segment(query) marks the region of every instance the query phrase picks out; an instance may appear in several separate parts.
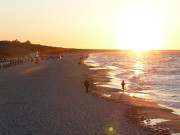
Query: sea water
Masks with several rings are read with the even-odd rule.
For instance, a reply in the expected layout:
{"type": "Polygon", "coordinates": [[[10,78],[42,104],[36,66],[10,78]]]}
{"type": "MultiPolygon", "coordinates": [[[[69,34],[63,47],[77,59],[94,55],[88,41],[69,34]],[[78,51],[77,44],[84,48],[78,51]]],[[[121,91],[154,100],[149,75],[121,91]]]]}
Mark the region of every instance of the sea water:
{"type": "MultiPolygon", "coordinates": [[[[107,69],[111,69],[108,72],[108,76],[111,80],[102,87],[108,87],[112,88],[121,89],[121,83],[124,79],[126,84],[125,87],[125,91],[130,94],[134,96],[142,98],[145,100],[159,104],[165,105],[169,107],[178,108],[180,109],[180,51],[146,51],[148,52],[142,51],[129,51],[124,52],[120,52],[96,53],[89,54],[88,59],[84,62],[88,65],[90,65],[92,70],[107,69]]],[[[95,84],[98,85],[98,82],[95,84]]]]}

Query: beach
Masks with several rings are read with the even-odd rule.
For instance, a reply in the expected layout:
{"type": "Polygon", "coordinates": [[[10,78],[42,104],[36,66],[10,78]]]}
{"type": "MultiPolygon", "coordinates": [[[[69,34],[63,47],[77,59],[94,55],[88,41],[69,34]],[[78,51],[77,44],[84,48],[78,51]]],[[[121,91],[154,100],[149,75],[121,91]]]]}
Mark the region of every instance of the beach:
{"type": "Polygon", "coordinates": [[[0,38],[0,135],[180,135],[180,23],[180,0],[99,0],[27,0],[2,0],[0,9],[1,13],[0,38]]]}
{"type": "MultiPolygon", "coordinates": [[[[180,115],[176,114],[172,108],[170,108],[146,101],[140,98],[121,92],[117,93],[118,90],[110,88],[99,86],[94,85],[95,92],[94,90],[91,91],[95,96],[106,99],[108,101],[119,104],[124,105],[130,106],[130,107],[127,112],[126,116],[131,122],[140,127],[147,129],[153,133],[151,134],[158,134],[158,133],[163,135],[166,134],[178,134],[180,131],[179,127],[180,123],[180,115]]],[[[105,76],[103,76],[103,78],[94,77],[101,73],[102,71],[104,75],[104,71],[99,70],[99,73],[96,71],[95,75],[92,74],[88,76],[90,80],[95,82],[97,80],[101,78],[102,80],[100,81],[103,81],[105,76]]],[[[107,80],[103,83],[105,84],[107,80]]]]}
{"type": "MultiPolygon", "coordinates": [[[[83,54],[71,54],[73,55],[66,56],[61,59],[41,61],[37,64],[33,63],[19,65],[0,70],[0,125],[0,134],[5,135],[38,135],[42,134],[53,135],[102,135],[142,135],[151,134],[151,131],[138,126],[127,118],[127,111],[133,107],[125,104],[117,104],[98,97],[90,93],[86,93],[83,83],[87,77],[91,72],[87,66],[83,64],[78,64],[83,54]]],[[[90,91],[95,90],[91,86],[90,91]]]]}
{"type": "MultiPolygon", "coordinates": [[[[108,52],[107,54],[103,53],[105,54],[96,54],[85,62],[89,67],[91,69],[91,73],[87,76],[91,82],[93,82],[92,88],[93,87],[94,87],[92,91],[91,91],[94,95],[105,99],[112,102],[121,104],[131,106],[129,110],[127,112],[127,118],[131,120],[130,121],[135,123],[136,125],[147,129],[147,128],[153,132],[152,134],[176,134],[180,133],[179,127],[180,123],[180,119],[179,110],[178,108],[174,108],[158,104],[154,102],[151,102],[143,99],[143,96],[148,96],[145,94],[143,94],[140,90],[139,93],[132,93],[132,91],[126,89],[124,93],[121,90],[120,81],[118,85],[119,80],[123,78],[123,72],[121,71],[122,72],[120,78],[117,78],[115,74],[119,73],[116,66],[111,66],[112,64],[108,60],[108,52]],[[96,61],[92,61],[92,59],[98,59],[96,63],[96,61]],[[104,65],[100,65],[102,62],[104,65]],[[101,55],[103,56],[101,59],[101,55]],[[139,95],[141,95],[141,99],[140,97],[139,95]]],[[[126,67],[126,71],[128,69],[133,69],[133,67],[130,68],[126,67]]],[[[138,70],[137,70],[136,72],[142,72],[138,70]]],[[[119,60],[123,62],[123,59],[119,60]]],[[[109,59],[111,58],[112,59],[114,57],[110,57],[109,59]]],[[[117,59],[115,62],[117,63],[117,59]]],[[[128,65],[123,65],[126,66],[128,65]]]]}

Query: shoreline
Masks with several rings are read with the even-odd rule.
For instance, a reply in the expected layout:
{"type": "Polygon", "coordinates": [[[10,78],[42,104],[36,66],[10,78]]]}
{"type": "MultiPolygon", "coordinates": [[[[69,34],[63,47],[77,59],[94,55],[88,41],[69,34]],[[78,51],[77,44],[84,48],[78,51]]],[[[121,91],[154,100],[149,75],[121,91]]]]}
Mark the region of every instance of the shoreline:
{"type": "MultiPolygon", "coordinates": [[[[159,131],[154,131],[148,126],[144,127],[135,119],[144,113],[144,107],[138,106],[142,101],[138,99],[137,100],[123,93],[118,94],[124,94],[120,97],[115,91],[112,99],[108,97],[108,93],[109,89],[91,84],[90,94],[86,94],[83,84],[84,80],[87,79],[91,82],[96,82],[98,78],[96,77],[99,72],[106,74],[107,70],[96,71],[91,71],[87,65],[79,63],[82,56],[86,56],[87,53],[82,54],[73,54],[65,57],[60,60],[44,61],[37,64],[32,63],[11,67],[1,71],[0,84],[1,93],[0,98],[1,107],[0,110],[0,120],[3,126],[1,126],[0,131],[1,134],[7,133],[12,134],[16,134],[18,135],[22,133],[28,134],[32,133],[41,134],[77,134],[81,135],[88,134],[102,134],[107,135],[111,134],[136,135],[155,133],[159,133],[159,131]],[[105,95],[101,94],[105,91],[105,95]],[[101,98],[107,99],[105,101],[101,98]],[[98,93],[99,90],[102,93],[98,93]],[[129,104],[130,100],[132,104],[129,104]]],[[[103,75],[104,81],[108,81],[109,78],[103,75]]],[[[147,103],[145,103],[146,107],[147,103]]]]}
{"type": "Polygon", "coordinates": [[[106,99],[107,100],[112,102],[126,105],[131,106],[131,109],[127,110],[127,112],[128,112],[126,117],[132,122],[136,124],[136,125],[149,130],[154,133],[162,133],[162,132],[167,134],[180,133],[180,129],[179,129],[178,125],[180,125],[180,115],[175,114],[171,108],[168,108],[164,106],[158,105],[158,104],[143,100],[143,99],[127,94],[123,93],[118,93],[119,89],[110,88],[101,86],[102,85],[106,85],[109,81],[110,83],[110,79],[108,75],[108,69],[103,69],[103,67],[99,69],[95,67],[94,71],[92,66],[88,65],[84,63],[89,68],[90,72],[87,76],[88,80],[92,83],[90,92],[95,96],[106,99]],[[97,85],[97,82],[101,83],[97,85]]]}
{"type": "Polygon", "coordinates": [[[131,135],[148,135],[149,132],[129,122],[129,121],[126,117],[126,110],[130,108],[129,106],[116,104],[107,101],[87,93],[83,84],[86,78],[85,75],[90,74],[88,67],[83,64],[79,63],[81,57],[87,54],[73,54],[64,57],[60,60],[44,61],[37,64],[28,64],[11,67],[1,71],[0,84],[0,88],[1,92],[0,97],[0,122],[1,120],[0,134],[12,134],[16,135],[27,134],[49,134],[53,135],[57,134],[92,135],[131,135]]]}

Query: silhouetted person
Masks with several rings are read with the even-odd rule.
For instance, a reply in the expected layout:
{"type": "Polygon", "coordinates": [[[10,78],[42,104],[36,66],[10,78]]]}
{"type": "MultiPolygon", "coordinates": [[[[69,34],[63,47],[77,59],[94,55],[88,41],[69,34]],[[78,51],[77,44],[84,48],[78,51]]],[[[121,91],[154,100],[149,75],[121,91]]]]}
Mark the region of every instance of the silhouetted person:
{"type": "Polygon", "coordinates": [[[86,93],[88,93],[89,82],[86,80],[85,79],[84,85],[86,89],[86,93]]]}
{"type": "Polygon", "coordinates": [[[125,87],[124,79],[121,84],[122,85],[123,93],[124,91],[124,85],[125,87]]]}

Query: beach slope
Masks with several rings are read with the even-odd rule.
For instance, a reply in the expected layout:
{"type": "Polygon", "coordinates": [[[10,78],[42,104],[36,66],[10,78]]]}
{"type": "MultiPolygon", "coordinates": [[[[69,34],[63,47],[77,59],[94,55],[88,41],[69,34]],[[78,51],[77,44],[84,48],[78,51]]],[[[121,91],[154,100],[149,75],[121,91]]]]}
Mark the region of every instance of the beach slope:
{"type": "Polygon", "coordinates": [[[78,64],[80,56],[81,55],[75,54],[71,56],[67,56],[60,60],[43,61],[38,64],[33,64],[35,63],[20,65],[0,70],[0,125],[0,134],[5,135],[31,135],[29,134],[38,135],[107,135],[146,135],[148,132],[134,124],[130,123],[128,119],[125,116],[126,110],[130,107],[120,104],[116,104],[94,96],[90,93],[86,94],[83,84],[86,75],[89,71],[87,66],[78,64]]]}

